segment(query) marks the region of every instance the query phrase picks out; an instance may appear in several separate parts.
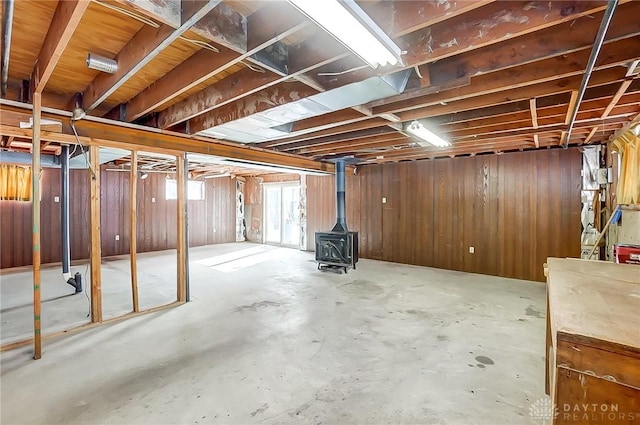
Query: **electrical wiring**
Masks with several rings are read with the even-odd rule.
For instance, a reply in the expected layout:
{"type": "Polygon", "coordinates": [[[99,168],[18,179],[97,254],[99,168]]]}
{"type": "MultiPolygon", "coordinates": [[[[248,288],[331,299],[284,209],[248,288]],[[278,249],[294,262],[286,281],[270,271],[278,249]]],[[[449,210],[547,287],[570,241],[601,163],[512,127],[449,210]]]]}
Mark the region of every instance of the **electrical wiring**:
{"type": "Polygon", "coordinates": [[[145,17],[117,6],[104,2],[100,0],[93,0],[98,4],[115,11],[119,12],[147,25],[151,26],[159,29],[160,25],[154,21],[145,17]]]}
{"type": "Polygon", "coordinates": [[[364,66],[355,67],[344,71],[336,72],[322,72],[316,74],[319,76],[337,76],[346,74],[352,72],[367,68],[370,66],[366,65],[362,65],[364,66]]]}

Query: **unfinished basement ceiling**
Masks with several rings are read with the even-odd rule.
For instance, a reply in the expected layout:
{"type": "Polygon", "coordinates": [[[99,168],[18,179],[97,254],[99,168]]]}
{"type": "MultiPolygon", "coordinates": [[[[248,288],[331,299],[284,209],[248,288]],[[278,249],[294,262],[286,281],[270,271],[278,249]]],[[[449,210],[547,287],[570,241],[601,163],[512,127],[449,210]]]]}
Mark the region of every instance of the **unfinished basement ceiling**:
{"type": "MultiPolygon", "coordinates": [[[[198,1],[185,8],[194,18],[178,15],[181,0],[172,0],[155,7],[123,0],[86,1],[27,1],[2,2],[2,16],[7,16],[7,5],[14,4],[10,39],[3,32],[9,53],[6,99],[31,104],[30,80],[38,59],[55,46],[60,53],[44,86],[42,106],[71,112],[74,94],[83,93],[83,107],[91,116],[135,124],[214,143],[218,141],[324,161],[346,156],[361,164],[554,147],[603,143],[640,115],[640,83],[638,61],[640,57],[640,1],[619,1],[582,100],[578,104],[580,87],[608,3],[604,1],[575,2],[487,1],[392,1],[360,2],[360,6],[404,52],[402,65],[371,68],[287,2],[198,1]],[[421,146],[404,128],[416,119],[451,143],[445,148],[421,146]],[[88,52],[118,61],[118,72],[108,74],[86,67],[88,52]],[[570,139],[566,140],[574,105],[578,108],[570,139]]],[[[2,104],[2,149],[28,151],[30,132],[18,129],[10,106],[2,104]]],[[[58,137],[44,144],[43,152],[55,154],[62,140],[71,143],[71,138],[58,137]]],[[[69,135],[68,127],[47,130],[69,135]]]]}

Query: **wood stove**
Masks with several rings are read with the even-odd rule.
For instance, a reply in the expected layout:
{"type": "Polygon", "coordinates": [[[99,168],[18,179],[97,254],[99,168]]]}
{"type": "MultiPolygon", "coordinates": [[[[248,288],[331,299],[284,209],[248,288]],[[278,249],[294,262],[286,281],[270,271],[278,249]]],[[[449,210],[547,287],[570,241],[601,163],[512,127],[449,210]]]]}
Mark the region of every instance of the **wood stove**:
{"type": "Polygon", "coordinates": [[[335,225],[330,232],[315,232],[315,257],[319,270],[328,270],[347,273],[348,268],[355,269],[358,258],[358,232],[349,232],[346,223],[345,180],[345,164],[344,160],[338,160],[336,164],[336,210],[337,220],[335,225]]]}

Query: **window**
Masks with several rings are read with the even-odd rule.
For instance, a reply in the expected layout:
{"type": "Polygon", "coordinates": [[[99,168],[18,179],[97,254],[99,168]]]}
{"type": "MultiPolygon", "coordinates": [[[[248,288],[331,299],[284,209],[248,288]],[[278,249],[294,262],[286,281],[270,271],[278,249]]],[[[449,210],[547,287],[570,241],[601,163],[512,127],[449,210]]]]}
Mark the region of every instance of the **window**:
{"type": "MultiPolygon", "coordinates": [[[[188,187],[187,200],[204,200],[205,196],[204,182],[200,181],[188,180],[188,187]]],[[[177,199],[177,180],[166,179],[166,190],[165,192],[167,200],[177,199]]]]}

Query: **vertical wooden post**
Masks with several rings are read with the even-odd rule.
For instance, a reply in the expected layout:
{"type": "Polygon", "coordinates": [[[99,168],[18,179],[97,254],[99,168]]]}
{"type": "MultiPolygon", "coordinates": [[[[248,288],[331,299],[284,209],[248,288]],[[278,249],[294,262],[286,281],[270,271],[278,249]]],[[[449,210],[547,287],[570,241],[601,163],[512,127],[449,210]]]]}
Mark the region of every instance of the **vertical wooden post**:
{"type": "Polygon", "coordinates": [[[89,149],[90,157],[90,167],[89,171],[90,187],[90,228],[91,244],[90,257],[91,279],[91,322],[96,323],[102,321],[102,305],[101,282],[101,245],[100,214],[100,178],[99,155],[99,146],[92,145],[89,149]]]}
{"type": "Polygon", "coordinates": [[[34,318],[34,359],[40,359],[42,354],[41,341],[41,293],[40,289],[41,281],[41,273],[40,226],[41,222],[40,215],[40,190],[41,146],[40,135],[41,127],[40,123],[41,117],[41,95],[38,91],[33,94],[33,127],[32,150],[32,241],[33,256],[32,258],[33,270],[33,296],[34,318]]]}
{"type": "Polygon", "coordinates": [[[185,225],[186,189],[186,168],[182,155],[176,157],[177,181],[177,302],[186,302],[186,240],[185,225]]]}
{"type": "Polygon", "coordinates": [[[137,151],[131,151],[130,195],[130,257],[131,277],[133,312],[139,312],[139,305],[137,279],[137,151]]]}

